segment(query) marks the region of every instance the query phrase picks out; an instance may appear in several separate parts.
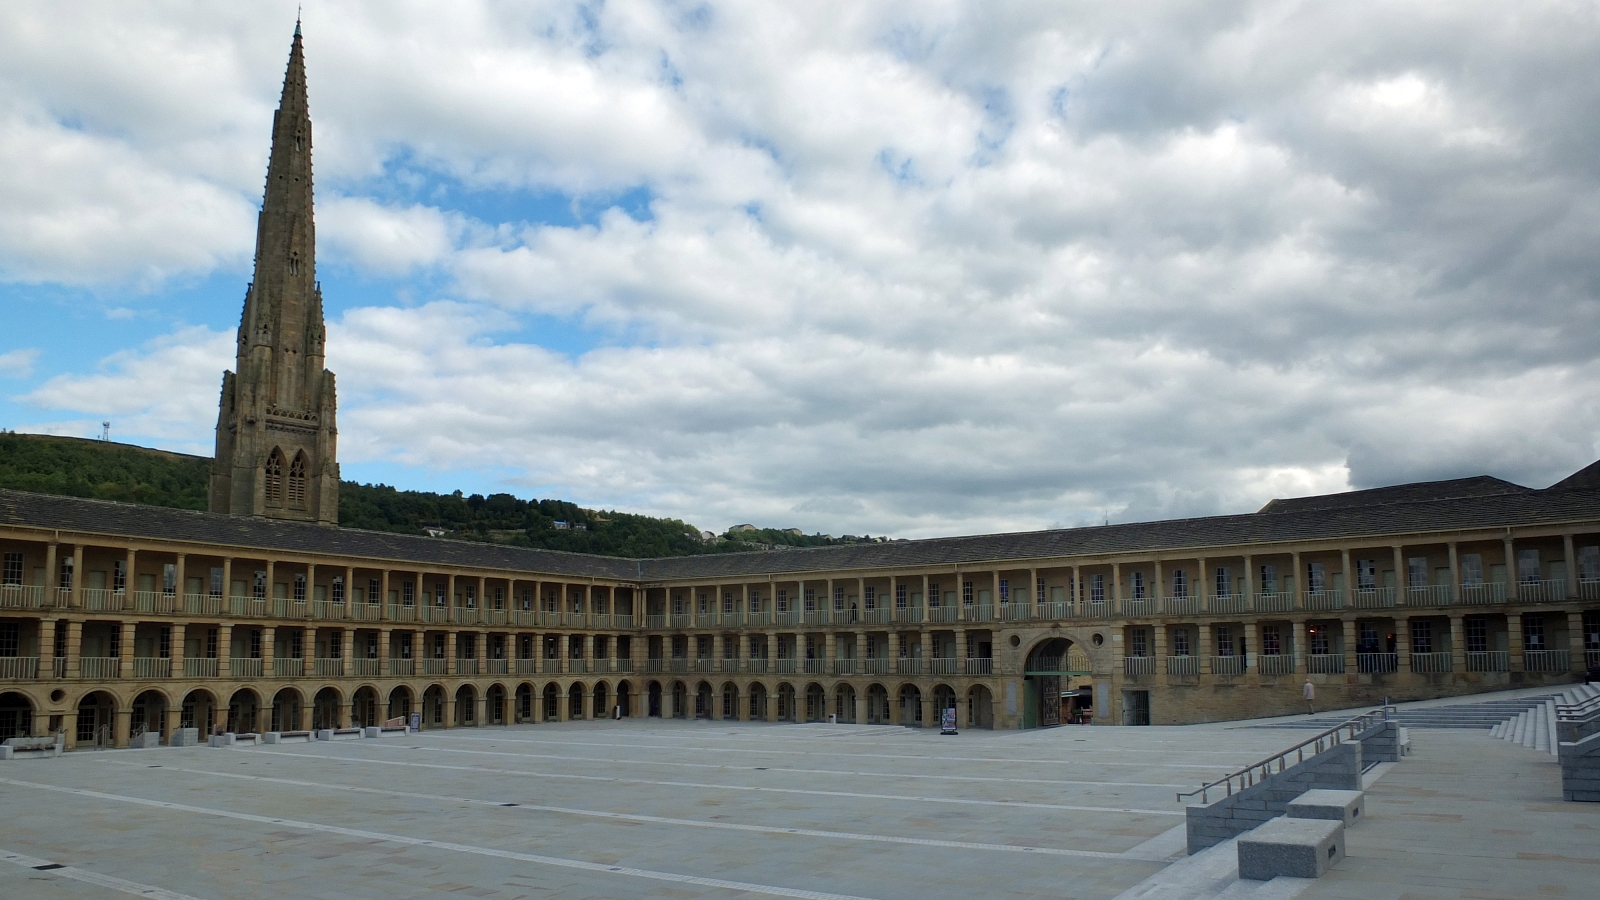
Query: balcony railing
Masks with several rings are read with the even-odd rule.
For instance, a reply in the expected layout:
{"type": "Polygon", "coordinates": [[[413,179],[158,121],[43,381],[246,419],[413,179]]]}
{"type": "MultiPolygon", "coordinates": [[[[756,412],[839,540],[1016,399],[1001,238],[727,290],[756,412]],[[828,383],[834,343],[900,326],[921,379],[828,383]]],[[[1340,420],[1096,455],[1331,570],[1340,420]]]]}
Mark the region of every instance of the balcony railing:
{"type": "Polygon", "coordinates": [[[1259,673],[1264,676],[1277,676],[1290,675],[1294,673],[1294,657],[1286,654],[1262,654],[1257,656],[1257,662],[1259,673]]]}
{"type": "Polygon", "coordinates": [[[1352,605],[1356,608],[1366,609],[1381,608],[1391,608],[1395,606],[1395,598],[1396,592],[1394,588],[1384,587],[1376,588],[1358,589],[1352,593],[1352,605]]]}
{"type": "Polygon", "coordinates": [[[1568,650],[1562,649],[1549,649],[1545,650],[1524,650],[1524,670],[1530,672],[1566,672],[1570,667],[1570,655],[1568,650]]]}
{"type": "Polygon", "coordinates": [[[1418,653],[1413,652],[1410,656],[1411,671],[1416,673],[1433,674],[1440,674],[1452,672],[1451,654],[1447,652],[1440,652],[1418,653]]]}
{"type": "Polygon", "coordinates": [[[171,658],[134,657],[133,662],[133,677],[141,679],[167,678],[171,676],[171,658]]]}
{"type": "Polygon", "coordinates": [[[857,661],[851,657],[833,660],[833,674],[838,675],[852,675],[856,674],[857,668],[857,661]]]}
{"type": "Polygon", "coordinates": [[[1295,610],[1295,593],[1282,591],[1274,591],[1254,594],[1252,606],[1256,612],[1287,612],[1295,610]]]}
{"type": "Polygon", "coordinates": [[[796,674],[798,660],[791,658],[778,658],[773,661],[773,668],[772,670],[774,674],[796,674]]]}
{"type": "Polygon", "coordinates": [[[766,674],[769,670],[769,662],[766,658],[754,657],[748,660],[748,671],[752,674],[766,674]]]}
{"type": "Polygon", "coordinates": [[[868,658],[859,661],[861,674],[876,675],[889,674],[889,660],[881,658],[868,658]]]}
{"type": "Polygon", "coordinates": [[[1242,655],[1234,655],[1230,656],[1216,656],[1212,658],[1212,674],[1220,676],[1235,676],[1244,674],[1246,667],[1246,657],[1242,655]]]}
{"type": "MultiPolygon", "coordinates": [[[[1167,615],[1178,616],[1199,615],[1207,603],[1201,596],[1194,595],[1179,597],[1175,596],[1164,598],[1161,604],[1167,615]]],[[[1209,608],[1229,607],[1232,601],[1232,597],[1210,597],[1209,608]]]]}
{"type": "Polygon", "coordinates": [[[1405,590],[1405,606],[1412,607],[1449,606],[1452,602],[1452,589],[1450,585],[1420,585],[1408,586],[1405,590]]]}
{"type": "Polygon", "coordinates": [[[1147,656],[1129,656],[1124,658],[1124,673],[1131,676],[1154,675],[1156,670],[1156,658],[1147,656]]]}
{"type": "Polygon", "coordinates": [[[260,678],[263,674],[263,660],[259,658],[241,657],[231,657],[230,661],[230,676],[234,678],[260,678]]]}
{"type": "Polygon", "coordinates": [[[907,656],[899,658],[896,662],[896,670],[898,674],[905,675],[915,675],[924,674],[923,660],[918,657],[907,656]]]}
{"type": "Polygon", "coordinates": [[[44,604],[45,587],[36,585],[6,584],[0,586],[0,608],[41,608],[44,604]]]}
{"type": "Polygon", "coordinates": [[[390,675],[395,676],[413,676],[416,672],[416,660],[411,658],[390,657],[389,663],[390,675]]]}
{"type": "Polygon", "coordinates": [[[1365,674],[1390,674],[1398,671],[1398,655],[1394,653],[1357,653],[1357,664],[1358,672],[1365,674]]]}
{"type": "Polygon", "coordinates": [[[1213,614],[1235,614],[1248,612],[1250,604],[1247,596],[1243,594],[1226,594],[1209,596],[1207,607],[1208,611],[1213,614]]]}
{"type": "Polygon", "coordinates": [[[952,658],[936,657],[930,660],[931,664],[931,670],[930,674],[937,675],[951,675],[959,673],[959,660],[952,658]]]}
{"type": "Polygon", "coordinates": [[[821,659],[813,658],[808,658],[803,660],[804,665],[803,670],[805,674],[824,674],[826,670],[825,661],[821,659]]]}
{"type": "Polygon", "coordinates": [[[897,607],[894,611],[894,622],[897,624],[918,624],[924,620],[924,611],[919,607],[908,606],[906,607],[897,607]]]}
{"type": "Polygon", "coordinates": [[[1003,621],[1023,621],[1031,618],[1032,605],[1027,601],[1013,601],[1008,603],[1002,603],[999,607],[999,618],[1003,621]]]}
{"type": "Polygon", "coordinates": [[[1461,585],[1461,603],[1469,605],[1497,604],[1505,602],[1505,585],[1498,583],[1477,583],[1461,585]]]}
{"type": "MultiPolygon", "coordinates": [[[[87,588],[82,591],[82,599],[85,609],[91,611],[122,611],[126,596],[125,592],[106,589],[87,588]]],[[[0,606],[15,605],[9,601],[12,592],[21,586],[6,586],[0,589],[0,606]]],[[[37,590],[42,600],[43,588],[27,588],[23,590],[37,590]]],[[[35,602],[35,606],[40,604],[35,602]]]]}
{"type": "Polygon", "coordinates": [[[1185,676],[1198,676],[1200,672],[1200,656],[1168,656],[1167,661],[1167,671],[1168,675],[1185,676]]]}
{"type": "Polygon", "coordinates": [[[1467,651],[1465,655],[1466,668],[1467,672],[1510,672],[1510,655],[1508,651],[1467,651]]]}
{"type": "Polygon", "coordinates": [[[457,674],[465,676],[477,675],[479,671],[479,661],[475,658],[457,658],[456,663],[457,674]]]}
{"type": "Polygon", "coordinates": [[[381,673],[381,660],[376,658],[357,658],[352,660],[352,675],[359,677],[378,677],[381,673]]]}
{"type": "Polygon", "coordinates": [[[1517,594],[1519,602],[1559,602],[1566,599],[1566,580],[1546,580],[1526,580],[1517,582],[1517,594]]]}
{"type": "Polygon", "coordinates": [[[959,620],[960,606],[947,606],[941,605],[928,608],[926,618],[928,622],[937,623],[951,623],[959,620]]]}
{"type": "Polygon", "coordinates": [[[80,677],[87,679],[108,679],[120,677],[120,658],[112,657],[81,657],[80,662],[80,677]]]}
{"type": "Polygon", "coordinates": [[[1344,599],[1342,592],[1326,590],[1320,591],[1307,591],[1302,596],[1305,609],[1309,611],[1326,611],[1343,609],[1344,599]]]}
{"type": "Polygon", "coordinates": [[[982,657],[969,657],[965,662],[966,674],[972,676],[984,676],[992,674],[993,659],[982,657]]]}
{"type": "Polygon", "coordinates": [[[1158,598],[1136,598],[1123,601],[1123,615],[1130,617],[1146,617],[1160,615],[1162,606],[1158,598]]]}
{"type": "Polygon", "coordinates": [[[187,678],[213,678],[218,677],[219,669],[219,660],[215,658],[185,658],[184,663],[184,673],[187,678]]]}
{"type": "Polygon", "coordinates": [[[448,660],[441,658],[425,658],[420,661],[420,674],[425,675],[443,675],[447,674],[448,668],[448,660]]]}
{"type": "Polygon", "coordinates": [[[0,657],[0,680],[34,679],[38,676],[39,662],[39,657],[0,657]]]}
{"type": "Polygon", "coordinates": [[[1589,600],[1600,600],[1600,580],[1590,578],[1580,579],[1577,585],[1577,594],[1580,599],[1589,600]]]}
{"type": "Polygon", "coordinates": [[[1343,654],[1311,654],[1306,657],[1307,661],[1307,672],[1313,674],[1342,674],[1345,670],[1345,658],[1343,654]]]}

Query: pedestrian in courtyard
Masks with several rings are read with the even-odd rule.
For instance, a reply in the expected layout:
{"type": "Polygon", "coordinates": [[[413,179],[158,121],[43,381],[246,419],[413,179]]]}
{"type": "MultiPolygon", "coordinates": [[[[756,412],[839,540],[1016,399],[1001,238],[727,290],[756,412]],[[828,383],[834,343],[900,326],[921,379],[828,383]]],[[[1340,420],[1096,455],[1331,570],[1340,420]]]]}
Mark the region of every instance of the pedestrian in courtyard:
{"type": "Polygon", "coordinates": [[[1307,704],[1308,710],[1308,714],[1314,714],[1315,686],[1308,677],[1303,686],[1302,695],[1307,704]]]}

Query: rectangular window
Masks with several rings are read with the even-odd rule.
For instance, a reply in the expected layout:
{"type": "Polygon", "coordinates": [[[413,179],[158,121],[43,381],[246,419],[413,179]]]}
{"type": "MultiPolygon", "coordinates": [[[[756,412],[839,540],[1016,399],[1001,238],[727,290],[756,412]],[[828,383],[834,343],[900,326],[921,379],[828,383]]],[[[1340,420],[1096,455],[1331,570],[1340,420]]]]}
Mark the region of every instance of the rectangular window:
{"type": "Polygon", "coordinates": [[[1039,602],[1044,602],[1046,595],[1046,585],[1044,577],[1038,577],[1036,583],[1036,597],[1039,602]]]}
{"type": "Polygon", "coordinates": [[[1172,597],[1179,599],[1187,598],[1188,594],[1188,582],[1185,570],[1181,569],[1174,569],[1172,573],[1172,597]]]}
{"type": "MultiPolygon", "coordinates": [[[[1593,651],[1600,650],[1600,611],[1588,611],[1583,614],[1582,623],[1582,629],[1585,651],[1593,651]]],[[[63,631],[62,626],[58,625],[57,635],[59,641],[63,631]]],[[[57,654],[64,656],[64,652],[57,654]]]]}
{"type": "Polygon", "coordinates": [[[216,628],[208,628],[206,634],[206,658],[210,659],[214,659],[218,658],[219,648],[219,630],[216,628]]]}
{"type": "Polygon", "coordinates": [[[223,596],[224,584],[224,570],[220,567],[211,567],[210,571],[209,586],[209,593],[211,597],[219,597],[223,596]]]}
{"type": "Polygon", "coordinates": [[[464,587],[465,605],[469,608],[475,608],[477,604],[477,593],[475,584],[469,584],[464,587]]]}
{"type": "Polygon", "coordinates": [[[1132,575],[1132,582],[1131,589],[1132,599],[1139,600],[1146,599],[1146,588],[1144,574],[1143,572],[1134,572],[1132,575]]]}
{"type": "Polygon", "coordinates": [[[1464,627],[1467,652],[1486,652],[1488,648],[1487,618],[1480,616],[1474,616],[1464,619],[1464,627]]]}
{"type": "Polygon", "coordinates": [[[1412,646],[1411,653],[1416,654],[1428,654],[1433,652],[1432,627],[1432,622],[1427,620],[1419,620],[1411,622],[1411,640],[1412,646]]]}
{"type": "Polygon", "coordinates": [[[258,629],[251,629],[249,633],[249,655],[251,659],[260,659],[262,655],[262,632],[258,629]]]}
{"type": "Polygon", "coordinates": [[[1268,564],[1259,566],[1259,590],[1264,593],[1276,593],[1278,589],[1277,566],[1268,564]]]}
{"type": "Polygon", "coordinates": [[[807,587],[804,591],[804,612],[814,612],[816,609],[816,589],[807,587]]]}
{"type": "Polygon", "coordinates": [[[296,659],[304,659],[304,635],[303,631],[298,630],[291,633],[290,638],[290,657],[296,659]]]}
{"type": "Polygon", "coordinates": [[[1280,626],[1274,625],[1266,625],[1261,628],[1262,640],[1262,653],[1269,656],[1277,656],[1282,655],[1282,638],[1280,626]]]}
{"type": "Polygon", "coordinates": [[[940,592],[940,586],[938,582],[928,582],[928,607],[938,607],[940,604],[941,593],[940,592]]]}
{"type": "Polygon", "coordinates": [[[1518,581],[1523,582],[1536,582],[1540,580],[1540,566],[1539,551],[1535,549],[1525,549],[1517,552],[1517,561],[1518,581]]]}
{"type": "Polygon", "coordinates": [[[1215,595],[1219,597],[1226,597],[1232,595],[1232,583],[1230,569],[1227,567],[1217,567],[1214,571],[1214,579],[1215,595]]]}
{"type": "Polygon", "coordinates": [[[1215,626],[1216,655],[1220,657],[1231,657],[1235,655],[1233,634],[1230,626],[1224,625],[1215,626]]]}
{"type": "Polygon", "coordinates": [[[898,609],[903,609],[907,607],[908,603],[907,585],[903,584],[897,584],[895,592],[895,607],[898,609]]]}
{"type": "Polygon", "coordinates": [[[1307,563],[1307,591],[1318,593],[1327,591],[1325,564],[1317,562],[1307,563]]]}
{"type": "Polygon", "coordinates": [[[72,581],[74,569],[74,558],[70,556],[66,556],[60,559],[59,570],[58,587],[62,590],[70,590],[72,586],[72,581]]]}
{"type": "Polygon", "coordinates": [[[3,576],[0,576],[0,583],[7,585],[21,585],[23,581],[24,556],[19,552],[6,552],[4,556],[4,563],[3,576]]]}
{"type": "Polygon", "coordinates": [[[20,629],[18,624],[13,622],[9,623],[0,622],[0,657],[11,658],[19,656],[20,644],[20,629]]]}
{"type": "Polygon", "coordinates": [[[1377,588],[1375,559],[1358,559],[1357,564],[1357,591],[1373,591],[1377,588]]]}
{"type": "Polygon", "coordinates": [[[266,572],[263,570],[258,570],[253,573],[252,597],[258,600],[265,599],[266,595],[266,572]]]}
{"type": "Polygon", "coordinates": [[[732,615],[735,611],[735,600],[733,592],[729,591],[725,591],[723,597],[722,612],[726,615],[732,615]]]}
{"type": "Polygon", "coordinates": [[[435,605],[439,607],[445,607],[448,605],[447,588],[447,583],[436,583],[434,590],[434,595],[435,605]]]}
{"type": "Polygon", "coordinates": [[[331,582],[331,594],[332,602],[337,603],[345,603],[345,587],[344,578],[341,574],[340,576],[334,576],[331,582]]]}
{"type": "Polygon", "coordinates": [[[761,600],[759,591],[751,591],[749,594],[749,600],[748,604],[750,612],[754,613],[759,612],[761,600]]]}
{"type": "Polygon", "coordinates": [[[127,569],[125,560],[117,560],[113,562],[113,590],[116,592],[125,592],[127,585],[127,569]]]}
{"type": "Polygon", "coordinates": [[[1473,553],[1460,555],[1460,564],[1462,583],[1467,586],[1481,586],[1484,582],[1483,564],[1481,554],[1473,553]]]}
{"type": "Polygon", "coordinates": [[[1311,626],[1307,631],[1310,653],[1314,655],[1329,655],[1331,651],[1330,639],[1326,630],[1319,626],[1311,626]]]}
{"type": "Polygon", "coordinates": [[[1358,634],[1357,647],[1359,653],[1376,653],[1381,651],[1379,640],[1375,625],[1370,622],[1361,622],[1358,626],[1358,634]]]}
{"type": "Polygon", "coordinates": [[[1003,578],[999,580],[998,588],[999,598],[1003,601],[1008,601],[1010,597],[1009,580],[1003,578]]]}
{"type": "Polygon", "coordinates": [[[307,595],[307,584],[305,575],[302,573],[296,573],[293,579],[293,599],[297,602],[305,602],[307,595]]]}
{"type": "Polygon", "coordinates": [[[1407,560],[1407,584],[1410,589],[1424,588],[1428,586],[1428,561],[1426,557],[1414,557],[1407,560]]]}
{"type": "Polygon", "coordinates": [[[409,580],[404,580],[401,586],[401,596],[403,604],[409,606],[415,604],[416,594],[415,582],[409,580]]]}
{"type": "Polygon", "coordinates": [[[843,586],[838,586],[834,588],[833,597],[833,609],[841,611],[844,609],[845,593],[843,586]]]}
{"type": "Polygon", "coordinates": [[[1172,656],[1185,657],[1190,656],[1190,639],[1188,630],[1185,628],[1178,628],[1173,631],[1172,636],[1172,656]]]}
{"type": "Polygon", "coordinates": [[[1579,580],[1585,582],[1600,581],[1600,546],[1584,546],[1577,549],[1579,580]]]}
{"type": "Polygon", "coordinates": [[[163,593],[168,596],[172,596],[176,593],[177,581],[177,565],[173,563],[163,564],[163,593]]]}
{"type": "Polygon", "coordinates": [[[1136,657],[1144,657],[1148,655],[1148,628],[1132,628],[1130,636],[1130,655],[1136,657]]]}
{"type": "Polygon", "coordinates": [[[962,584],[962,602],[963,606],[971,606],[973,603],[973,583],[970,581],[964,581],[962,584]]]}
{"type": "Polygon", "coordinates": [[[775,612],[788,612],[788,594],[787,589],[778,589],[775,598],[775,612]]]}
{"type": "Polygon", "coordinates": [[[1105,601],[1105,594],[1104,575],[1099,573],[1089,576],[1090,586],[1090,600],[1097,603],[1105,601]]]}
{"type": "Polygon", "coordinates": [[[1525,615],[1522,620],[1523,626],[1524,649],[1530,651],[1541,651],[1547,649],[1545,641],[1545,621],[1542,615],[1525,615]]]}
{"type": "Polygon", "coordinates": [[[816,635],[807,633],[805,636],[804,651],[806,659],[814,659],[816,654],[816,635]]]}
{"type": "Polygon", "coordinates": [[[863,605],[865,609],[876,609],[876,588],[872,586],[868,586],[863,589],[863,605]]]}
{"type": "Polygon", "coordinates": [[[171,645],[172,631],[170,626],[161,626],[158,635],[158,654],[159,658],[171,658],[171,645]]]}

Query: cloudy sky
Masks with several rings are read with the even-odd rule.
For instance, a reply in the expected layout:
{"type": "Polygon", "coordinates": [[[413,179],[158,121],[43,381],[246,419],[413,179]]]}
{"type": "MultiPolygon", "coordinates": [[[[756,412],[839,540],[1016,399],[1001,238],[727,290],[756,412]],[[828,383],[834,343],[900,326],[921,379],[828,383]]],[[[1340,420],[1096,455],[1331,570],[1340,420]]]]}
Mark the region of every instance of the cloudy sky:
{"type": "MultiPolygon", "coordinates": [[[[1600,11],[1594,2],[951,2],[755,4],[675,2],[310,2],[304,13],[318,193],[319,265],[329,319],[328,362],[338,376],[344,477],[433,490],[505,491],[682,518],[715,530],[740,522],[909,537],[1252,510],[1269,498],[1484,472],[1542,487],[1600,456],[1600,11]]],[[[91,437],[110,419],[114,439],[210,455],[218,390],[250,273],[253,231],[296,3],[17,2],[0,6],[0,427],[91,437]]]]}

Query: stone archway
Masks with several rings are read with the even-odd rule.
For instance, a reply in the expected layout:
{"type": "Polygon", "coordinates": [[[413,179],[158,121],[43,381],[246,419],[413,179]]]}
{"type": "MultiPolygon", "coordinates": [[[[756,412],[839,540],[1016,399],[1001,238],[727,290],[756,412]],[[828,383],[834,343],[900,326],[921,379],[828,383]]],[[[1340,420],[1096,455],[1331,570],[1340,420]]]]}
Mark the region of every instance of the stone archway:
{"type": "Polygon", "coordinates": [[[253,689],[243,688],[234,692],[229,700],[227,714],[226,731],[236,733],[252,733],[258,731],[262,711],[260,697],[253,689]]]}
{"type": "Polygon", "coordinates": [[[871,724],[886,724],[892,721],[888,693],[883,685],[875,683],[868,687],[867,694],[867,722],[871,724]]]}
{"type": "Polygon", "coordinates": [[[707,682],[701,681],[696,685],[693,715],[692,718],[710,718],[712,713],[713,693],[711,686],[707,682]]]}
{"type": "Polygon", "coordinates": [[[430,686],[425,690],[422,701],[422,719],[425,727],[442,728],[446,726],[445,715],[447,705],[447,698],[444,687],[438,683],[430,686]]]}
{"type": "Polygon", "coordinates": [[[154,733],[164,740],[168,738],[166,725],[168,702],[164,694],[156,690],[148,690],[139,694],[132,703],[132,716],[130,726],[130,738],[135,737],[142,733],[154,733]]]}
{"type": "Polygon", "coordinates": [[[791,684],[785,682],[779,684],[776,692],[777,698],[777,718],[781,721],[795,721],[797,715],[795,690],[791,684]]]}
{"type": "Polygon", "coordinates": [[[94,691],[83,697],[78,704],[75,733],[77,746],[100,749],[113,747],[113,724],[116,706],[113,696],[106,691],[94,691]]]}
{"type": "Polygon", "coordinates": [[[352,725],[359,727],[369,727],[381,724],[379,717],[379,699],[376,689],[370,686],[363,686],[356,691],[352,698],[352,725]]]}
{"type": "Polygon", "coordinates": [[[617,686],[616,697],[616,702],[620,710],[620,716],[626,718],[634,715],[632,694],[633,690],[631,683],[625,680],[620,682],[617,686]]]}
{"type": "Polygon", "coordinates": [[[506,703],[506,689],[502,684],[495,683],[485,690],[485,724],[501,725],[506,723],[505,707],[506,703]]]}
{"type": "Polygon", "coordinates": [[[397,718],[405,720],[408,726],[414,702],[410,688],[404,685],[400,685],[392,689],[387,702],[387,719],[393,719],[397,718]]]}
{"type": "Polygon", "coordinates": [[[993,701],[992,694],[985,685],[975,685],[969,691],[967,696],[966,727],[991,729],[994,727],[993,718],[993,701]]]}
{"type": "Polygon", "coordinates": [[[921,692],[917,686],[912,684],[904,684],[898,692],[897,719],[898,724],[909,726],[920,726],[924,724],[922,711],[921,692]]]}
{"type": "Polygon", "coordinates": [[[596,684],[592,690],[593,698],[592,708],[594,719],[608,719],[612,717],[612,712],[609,702],[609,689],[606,683],[602,681],[596,684]]]}
{"type": "Polygon", "coordinates": [[[322,689],[314,696],[313,707],[312,724],[313,730],[336,729],[340,727],[342,697],[338,690],[330,686],[322,689]]]}
{"type": "Polygon", "coordinates": [[[25,695],[15,692],[0,693],[0,741],[14,737],[26,737],[31,735],[33,720],[33,705],[25,695]]]}
{"type": "Polygon", "coordinates": [[[560,717],[560,700],[561,696],[559,687],[554,683],[549,683],[545,689],[544,694],[543,712],[544,720],[549,722],[558,721],[560,717]]]}
{"type": "Polygon", "coordinates": [[[471,684],[465,684],[458,688],[455,697],[455,720],[453,724],[458,726],[478,725],[476,711],[477,692],[471,684]]]}
{"type": "Polygon", "coordinates": [[[302,721],[303,701],[299,691],[293,688],[284,688],[273,695],[270,730],[279,732],[300,730],[302,721]]]}
{"type": "Polygon", "coordinates": [[[524,682],[517,686],[514,696],[514,721],[519,723],[535,721],[534,699],[535,691],[532,683],[524,682]]]}
{"type": "Polygon", "coordinates": [[[768,693],[764,684],[758,682],[752,684],[749,689],[750,719],[758,721],[766,721],[768,712],[768,693]]]}
{"type": "Polygon", "coordinates": [[[180,706],[180,728],[196,728],[202,737],[209,734],[214,725],[217,703],[215,698],[208,690],[198,689],[186,694],[180,706]]]}
{"type": "Polygon", "coordinates": [[[739,701],[739,691],[737,685],[732,682],[725,682],[720,692],[721,712],[721,717],[726,720],[738,720],[742,719],[739,701]]]}
{"type": "Polygon", "coordinates": [[[826,720],[827,712],[827,694],[820,684],[813,682],[806,685],[804,696],[804,722],[822,722],[826,720]]]}
{"type": "Polygon", "coordinates": [[[1039,642],[1026,654],[1024,666],[1024,686],[1025,694],[1022,727],[1048,727],[1061,724],[1065,719],[1063,713],[1063,696],[1072,676],[1092,674],[1092,661],[1085,648],[1070,638],[1056,635],[1039,642]]]}

